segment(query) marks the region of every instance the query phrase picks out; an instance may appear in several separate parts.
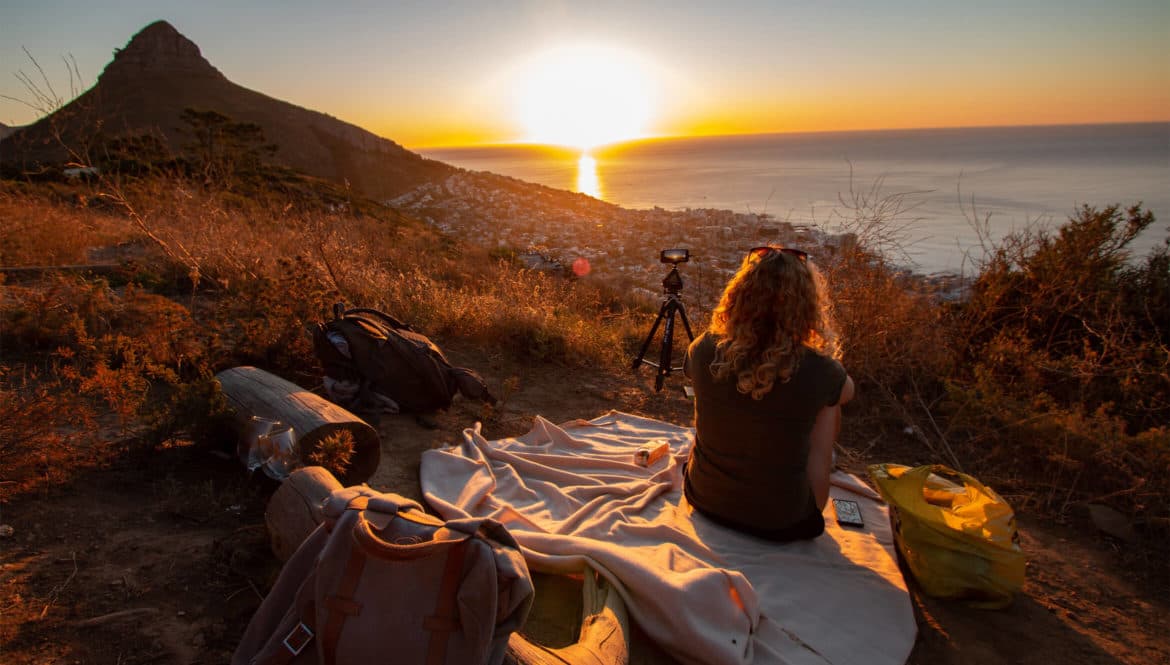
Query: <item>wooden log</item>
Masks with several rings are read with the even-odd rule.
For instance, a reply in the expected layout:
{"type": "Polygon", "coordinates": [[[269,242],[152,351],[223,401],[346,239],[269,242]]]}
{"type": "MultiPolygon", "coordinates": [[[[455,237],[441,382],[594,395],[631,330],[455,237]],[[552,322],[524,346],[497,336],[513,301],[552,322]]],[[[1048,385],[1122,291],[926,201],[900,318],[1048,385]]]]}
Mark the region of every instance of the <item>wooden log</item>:
{"type": "Polygon", "coordinates": [[[356,415],[290,382],[255,367],[243,366],[222,371],[217,376],[228,403],[235,413],[240,433],[254,416],[281,421],[293,428],[302,462],[307,460],[324,438],[344,432],[351,434],[354,442],[354,450],[347,469],[339,478],[344,485],[358,484],[370,478],[376,470],[380,460],[380,440],[376,430],[356,415]]]}
{"type": "Polygon", "coordinates": [[[624,602],[614,588],[592,570],[586,570],[583,588],[583,604],[581,629],[577,643],[561,648],[555,649],[533,644],[517,632],[509,640],[505,663],[513,665],[626,665],[629,661],[629,647],[630,635],[628,615],[624,602]]]}
{"type": "Polygon", "coordinates": [[[325,498],[342,486],[328,470],[319,466],[310,466],[293,471],[270,498],[265,515],[272,550],[281,561],[287,561],[301,544],[322,520],[322,505],[325,498]]]}
{"type": "MultiPolygon", "coordinates": [[[[533,644],[518,633],[511,635],[504,663],[514,665],[628,665],[630,633],[628,615],[624,602],[614,588],[591,570],[587,570],[583,586],[583,616],[578,642],[563,648],[555,649],[533,644]]],[[[322,519],[321,500],[341,485],[327,470],[320,467],[306,467],[292,473],[270,500],[266,514],[273,550],[285,561],[322,519]]]]}

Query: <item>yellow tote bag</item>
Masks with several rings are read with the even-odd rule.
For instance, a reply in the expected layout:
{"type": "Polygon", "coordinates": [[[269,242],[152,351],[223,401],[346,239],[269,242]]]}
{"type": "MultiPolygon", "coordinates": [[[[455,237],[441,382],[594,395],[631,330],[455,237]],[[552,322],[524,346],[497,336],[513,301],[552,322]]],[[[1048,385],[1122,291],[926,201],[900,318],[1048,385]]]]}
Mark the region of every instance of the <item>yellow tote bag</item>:
{"type": "Polygon", "coordinates": [[[1026,558],[1019,546],[1013,510],[998,494],[972,477],[941,465],[910,467],[893,464],[878,464],[869,466],[869,474],[883,497],[894,509],[896,543],[910,570],[926,593],[935,597],[968,599],[976,607],[1001,608],[1010,604],[1013,594],[1021,589],[1024,581],[1026,558]]]}

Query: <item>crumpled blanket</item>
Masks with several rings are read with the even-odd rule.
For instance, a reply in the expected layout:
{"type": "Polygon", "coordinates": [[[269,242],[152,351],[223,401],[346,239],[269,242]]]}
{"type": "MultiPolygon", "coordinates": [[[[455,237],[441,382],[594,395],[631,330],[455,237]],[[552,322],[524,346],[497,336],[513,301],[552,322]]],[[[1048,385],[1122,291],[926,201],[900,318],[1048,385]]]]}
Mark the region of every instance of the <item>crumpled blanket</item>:
{"type": "Polygon", "coordinates": [[[682,494],[682,467],[693,444],[693,429],[613,411],[591,421],[578,420],[558,426],[538,416],[531,431],[520,437],[488,441],[477,427],[466,430],[461,444],[424,452],[420,474],[425,500],[445,518],[490,517],[503,523],[519,542],[529,567],[543,572],[574,573],[591,566],[619,590],[632,617],[649,637],[680,662],[705,664],[903,664],[916,638],[916,623],[906,585],[897,566],[887,509],[876,493],[855,477],[834,471],[832,497],[857,500],[866,524],[862,529],[837,526],[831,502],[826,509],[826,533],[815,540],[785,544],[767,542],[715,524],[689,506],[682,494]],[[656,439],[668,440],[672,453],[645,468],[634,463],[634,450],[656,439]]]}

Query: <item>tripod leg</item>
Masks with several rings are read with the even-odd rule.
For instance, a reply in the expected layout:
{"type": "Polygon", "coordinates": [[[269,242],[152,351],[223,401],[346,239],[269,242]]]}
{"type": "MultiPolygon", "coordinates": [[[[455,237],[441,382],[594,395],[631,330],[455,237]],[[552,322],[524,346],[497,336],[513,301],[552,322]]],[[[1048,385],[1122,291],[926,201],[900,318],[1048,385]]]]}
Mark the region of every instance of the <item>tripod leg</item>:
{"type": "MultiPolygon", "coordinates": [[[[689,322],[683,303],[679,301],[675,303],[675,308],[681,318],[685,330],[690,341],[694,341],[694,335],[689,322]]],[[[685,369],[683,366],[670,368],[672,371],[685,369]]]]}
{"type": "Polygon", "coordinates": [[[694,341],[695,337],[688,319],[685,308],[680,300],[677,304],[677,308],[684,326],[686,332],[690,341],[694,341]]]}
{"type": "Polygon", "coordinates": [[[662,322],[670,302],[664,302],[642,346],[640,351],[634,360],[632,366],[631,370],[637,370],[642,363],[649,347],[659,326],[662,322]]]}
{"type": "Polygon", "coordinates": [[[666,322],[662,344],[658,370],[655,381],[655,390],[660,392],[663,386],[665,379],[672,370],[671,364],[672,358],[672,345],[674,329],[674,317],[677,306],[676,301],[670,300],[666,307],[666,322]]]}

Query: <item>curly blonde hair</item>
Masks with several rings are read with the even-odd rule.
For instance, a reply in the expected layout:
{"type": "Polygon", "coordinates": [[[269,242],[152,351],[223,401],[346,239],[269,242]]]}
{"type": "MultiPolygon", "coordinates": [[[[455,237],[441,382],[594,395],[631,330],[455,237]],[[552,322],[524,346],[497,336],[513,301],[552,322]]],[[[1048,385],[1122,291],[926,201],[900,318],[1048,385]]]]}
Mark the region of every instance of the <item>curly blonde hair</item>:
{"type": "Polygon", "coordinates": [[[837,359],[841,358],[840,346],[833,327],[831,303],[824,279],[812,263],[785,252],[773,251],[762,256],[751,252],[727,285],[712,316],[710,331],[718,337],[714,359],[710,366],[713,377],[719,381],[735,376],[737,390],[759,401],[771,390],[776,380],[787,382],[798,368],[802,345],[837,359]]]}

